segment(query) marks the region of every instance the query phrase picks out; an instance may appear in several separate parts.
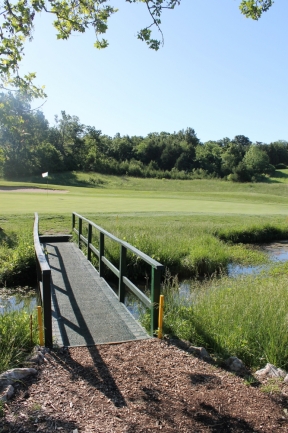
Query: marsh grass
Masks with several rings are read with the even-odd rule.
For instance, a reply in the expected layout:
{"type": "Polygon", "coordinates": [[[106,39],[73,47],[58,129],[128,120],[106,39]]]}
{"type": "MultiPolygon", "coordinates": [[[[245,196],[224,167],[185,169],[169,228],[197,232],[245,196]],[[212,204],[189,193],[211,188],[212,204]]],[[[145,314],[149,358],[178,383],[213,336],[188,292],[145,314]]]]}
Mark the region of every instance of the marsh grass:
{"type": "MultiPolygon", "coordinates": [[[[226,218],[226,240],[220,239],[218,233],[224,224],[225,219],[202,217],[201,221],[196,216],[182,217],[130,217],[107,216],[104,220],[97,215],[90,215],[90,219],[120,239],[124,240],[166,266],[173,275],[178,274],[180,278],[210,275],[217,273],[225,273],[229,263],[242,264],[262,264],[268,261],[267,255],[257,248],[241,243],[235,244],[230,240],[236,230],[241,230],[237,226],[237,220],[233,218],[229,225],[229,217],[226,218]]],[[[128,255],[128,269],[135,277],[140,277],[149,272],[137,257],[133,255],[128,255]]],[[[105,237],[105,253],[107,257],[115,266],[119,266],[119,245],[105,237]]],[[[251,239],[256,225],[258,235],[263,230],[263,240],[267,232],[265,221],[258,220],[255,225],[256,217],[250,227],[250,222],[248,218],[246,224],[241,223],[241,227],[251,232],[251,239]]],[[[281,233],[282,239],[288,236],[287,224],[284,218],[281,223],[274,221],[274,225],[281,233]]],[[[99,245],[99,236],[97,232],[93,234],[93,242],[97,249],[99,245]]],[[[83,224],[83,233],[87,237],[87,227],[83,224]]],[[[93,259],[96,264],[98,259],[93,259]]]]}
{"type": "Polygon", "coordinates": [[[283,272],[276,275],[271,272],[258,275],[232,279],[225,277],[204,283],[195,282],[195,286],[192,290],[190,299],[181,298],[177,282],[171,282],[164,287],[165,299],[165,322],[166,332],[171,333],[179,337],[190,341],[195,345],[203,346],[217,357],[224,358],[233,355],[239,357],[248,366],[255,368],[262,366],[267,362],[283,368],[288,368],[288,312],[287,273],[283,272]]]}
{"type": "Polygon", "coordinates": [[[12,230],[2,231],[2,236],[0,240],[0,285],[9,287],[19,285],[33,285],[36,280],[36,272],[34,254],[33,239],[31,231],[25,229],[18,231],[12,230]]]}
{"type": "Polygon", "coordinates": [[[30,313],[26,311],[12,311],[10,312],[6,312],[0,315],[0,373],[8,369],[20,366],[24,363],[27,356],[34,345],[38,342],[36,313],[33,313],[32,339],[31,341],[30,322],[30,313]]]}

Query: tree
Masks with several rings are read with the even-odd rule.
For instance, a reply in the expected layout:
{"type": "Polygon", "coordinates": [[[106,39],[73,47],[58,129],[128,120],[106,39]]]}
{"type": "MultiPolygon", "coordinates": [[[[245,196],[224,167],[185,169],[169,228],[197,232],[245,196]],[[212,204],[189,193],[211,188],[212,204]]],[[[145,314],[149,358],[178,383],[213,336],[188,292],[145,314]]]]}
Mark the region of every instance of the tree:
{"type": "Polygon", "coordinates": [[[47,139],[48,135],[48,123],[42,112],[36,110],[32,110],[28,101],[20,94],[13,94],[6,92],[0,94],[0,151],[4,160],[2,164],[4,175],[8,176],[22,176],[30,174],[35,170],[35,166],[34,151],[39,144],[47,139]]]}
{"type": "MultiPolygon", "coordinates": [[[[34,19],[36,13],[46,12],[54,15],[55,19],[53,24],[56,30],[58,39],[68,39],[72,32],[84,33],[88,27],[94,27],[96,38],[95,47],[100,49],[108,47],[108,41],[100,37],[107,32],[109,18],[118,10],[112,6],[108,5],[109,0],[50,0],[46,2],[42,0],[4,0],[0,5],[1,24],[0,29],[0,69],[1,81],[0,88],[16,87],[31,97],[45,97],[44,89],[36,87],[33,83],[35,72],[19,77],[19,64],[24,54],[25,40],[32,40],[32,35],[34,19]]],[[[145,3],[149,15],[150,24],[139,31],[137,35],[138,39],[145,42],[151,49],[158,50],[163,40],[163,35],[161,29],[161,15],[164,9],[174,9],[176,5],[180,5],[181,0],[125,0],[130,3],[145,3]],[[154,26],[160,33],[160,39],[152,38],[152,30],[154,26]]],[[[258,21],[262,14],[272,6],[273,0],[242,0],[240,4],[241,13],[247,17],[258,21]]]]}
{"type": "Polygon", "coordinates": [[[243,162],[246,167],[252,178],[256,179],[256,180],[264,174],[268,174],[268,175],[272,174],[275,169],[269,162],[269,158],[266,152],[262,150],[258,145],[252,145],[246,153],[243,159],[243,162]]]}
{"type": "Polygon", "coordinates": [[[54,143],[55,147],[59,150],[64,157],[64,162],[68,170],[73,170],[82,168],[81,165],[81,161],[83,161],[85,153],[84,143],[84,139],[85,125],[81,124],[79,118],[76,116],[72,116],[68,114],[64,111],[61,111],[61,117],[55,116],[56,126],[58,134],[55,135],[56,139],[54,143]]]}
{"type": "Polygon", "coordinates": [[[276,166],[279,164],[286,165],[287,167],[288,163],[288,142],[284,140],[278,140],[278,141],[270,143],[269,145],[263,145],[262,148],[268,155],[269,156],[270,164],[276,166]]]}

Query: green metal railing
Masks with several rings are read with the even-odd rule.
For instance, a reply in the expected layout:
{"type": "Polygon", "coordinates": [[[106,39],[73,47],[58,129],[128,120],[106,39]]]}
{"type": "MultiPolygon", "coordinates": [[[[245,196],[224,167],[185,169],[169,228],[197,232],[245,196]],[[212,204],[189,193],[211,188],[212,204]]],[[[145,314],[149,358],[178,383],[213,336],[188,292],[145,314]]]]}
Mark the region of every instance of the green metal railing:
{"type": "Polygon", "coordinates": [[[45,347],[52,347],[52,326],[51,303],[51,270],[44,253],[41,247],[39,237],[39,222],[38,215],[39,214],[35,213],[34,227],[33,231],[36,262],[37,277],[39,292],[41,297],[41,301],[43,310],[44,333],[45,347]]]}
{"type": "Polygon", "coordinates": [[[99,271],[100,277],[104,277],[104,264],[108,267],[118,279],[118,298],[120,302],[124,303],[126,289],[130,290],[151,312],[151,336],[158,327],[158,313],[161,282],[161,276],[164,266],[128,243],[119,239],[91,221],[74,212],[72,214],[72,231],[76,233],[78,237],[78,245],[81,249],[81,241],[87,246],[87,258],[90,262],[92,253],[98,257],[99,263],[99,271]],[[127,251],[130,251],[149,265],[151,270],[151,282],[150,299],[128,278],[126,262],[127,260],[127,251]],[[105,237],[106,237],[119,244],[120,252],[119,268],[115,267],[105,256],[105,237]],[[99,236],[98,243],[98,249],[93,245],[92,240],[96,229],[99,236]],[[83,233],[83,222],[87,223],[87,238],[83,233]],[[78,230],[76,227],[76,220],[78,223],[78,230]]]}

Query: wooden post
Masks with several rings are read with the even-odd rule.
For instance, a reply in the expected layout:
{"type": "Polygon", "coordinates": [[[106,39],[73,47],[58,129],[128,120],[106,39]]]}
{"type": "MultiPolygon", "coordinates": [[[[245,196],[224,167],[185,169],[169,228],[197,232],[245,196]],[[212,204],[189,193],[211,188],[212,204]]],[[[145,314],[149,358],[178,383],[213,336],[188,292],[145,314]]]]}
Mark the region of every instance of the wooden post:
{"type": "Polygon", "coordinates": [[[91,252],[90,245],[92,242],[92,226],[89,222],[88,227],[88,235],[87,239],[88,243],[87,248],[87,257],[88,261],[92,262],[91,261],[91,252]]]}
{"type": "Polygon", "coordinates": [[[104,255],[104,233],[100,232],[99,241],[99,273],[100,277],[103,277],[104,273],[104,263],[102,262],[102,258],[104,255]]]}
{"type": "Polygon", "coordinates": [[[44,326],[44,332],[45,346],[48,347],[52,347],[53,343],[52,332],[52,323],[51,300],[51,271],[46,271],[44,270],[42,274],[43,294],[43,304],[44,326]]]}
{"type": "Polygon", "coordinates": [[[81,242],[82,226],[82,220],[79,216],[79,218],[78,222],[79,220],[78,235],[78,246],[80,250],[81,248],[81,242]]]}
{"type": "Polygon", "coordinates": [[[127,250],[125,246],[121,245],[120,248],[120,254],[119,279],[118,294],[119,302],[120,302],[124,303],[125,297],[125,285],[123,282],[123,277],[126,276],[126,256],[127,250]]]}
{"type": "Polygon", "coordinates": [[[158,327],[158,313],[159,303],[158,305],[160,295],[161,273],[158,269],[152,268],[151,275],[151,300],[152,304],[151,311],[151,336],[153,336],[158,327]]]}
{"type": "Polygon", "coordinates": [[[161,339],[163,338],[163,322],[164,304],[164,295],[160,295],[159,304],[159,309],[158,326],[158,338],[161,339]]]}
{"type": "Polygon", "coordinates": [[[40,346],[44,346],[43,328],[42,313],[42,308],[41,306],[37,306],[37,316],[38,322],[39,340],[40,346]]]}
{"type": "Polygon", "coordinates": [[[76,214],[72,213],[72,233],[73,233],[75,226],[75,215],[76,214]]]}

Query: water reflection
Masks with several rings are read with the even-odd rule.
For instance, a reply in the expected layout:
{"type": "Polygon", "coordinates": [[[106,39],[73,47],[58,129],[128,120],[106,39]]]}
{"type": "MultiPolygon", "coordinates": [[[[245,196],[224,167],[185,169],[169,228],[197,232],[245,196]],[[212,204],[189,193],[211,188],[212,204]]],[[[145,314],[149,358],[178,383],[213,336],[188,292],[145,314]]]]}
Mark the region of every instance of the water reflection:
{"type": "MultiPolygon", "coordinates": [[[[266,252],[269,258],[273,262],[283,262],[288,261],[288,241],[279,241],[274,243],[266,244],[262,244],[261,247],[264,252],[266,252]]],[[[269,267],[269,265],[244,266],[237,264],[230,263],[227,268],[227,273],[229,277],[235,278],[241,276],[257,274],[269,267]]],[[[191,290],[192,280],[187,280],[180,283],[179,294],[182,299],[186,299],[191,298],[191,290]]]]}
{"type": "Polygon", "coordinates": [[[247,275],[256,274],[267,268],[267,265],[249,266],[244,266],[233,264],[229,264],[227,268],[227,273],[229,277],[236,277],[242,275],[247,275]]]}
{"type": "MultiPolygon", "coordinates": [[[[264,252],[267,252],[269,259],[273,262],[284,262],[288,260],[288,241],[280,241],[273,243],[260,245],[264,252]]],[[[232,277],[236,277],[242,275],[247,275],[256,274],[266,269],[268,265],[247,266],[243,266],[235,264],[229,264],[227,270],[228,276],[232,277]]]]}
{"type": "Polygon", "coordinates": [[[4,288],[0,290],[0,314],[3,314],[7,312],[15,311],[19,311],[23,309],[27,311],[31,311],[37,307],[38,303],[38,298],[36,290],[29,290],[21,288],[14,290],[4,288]]]}

